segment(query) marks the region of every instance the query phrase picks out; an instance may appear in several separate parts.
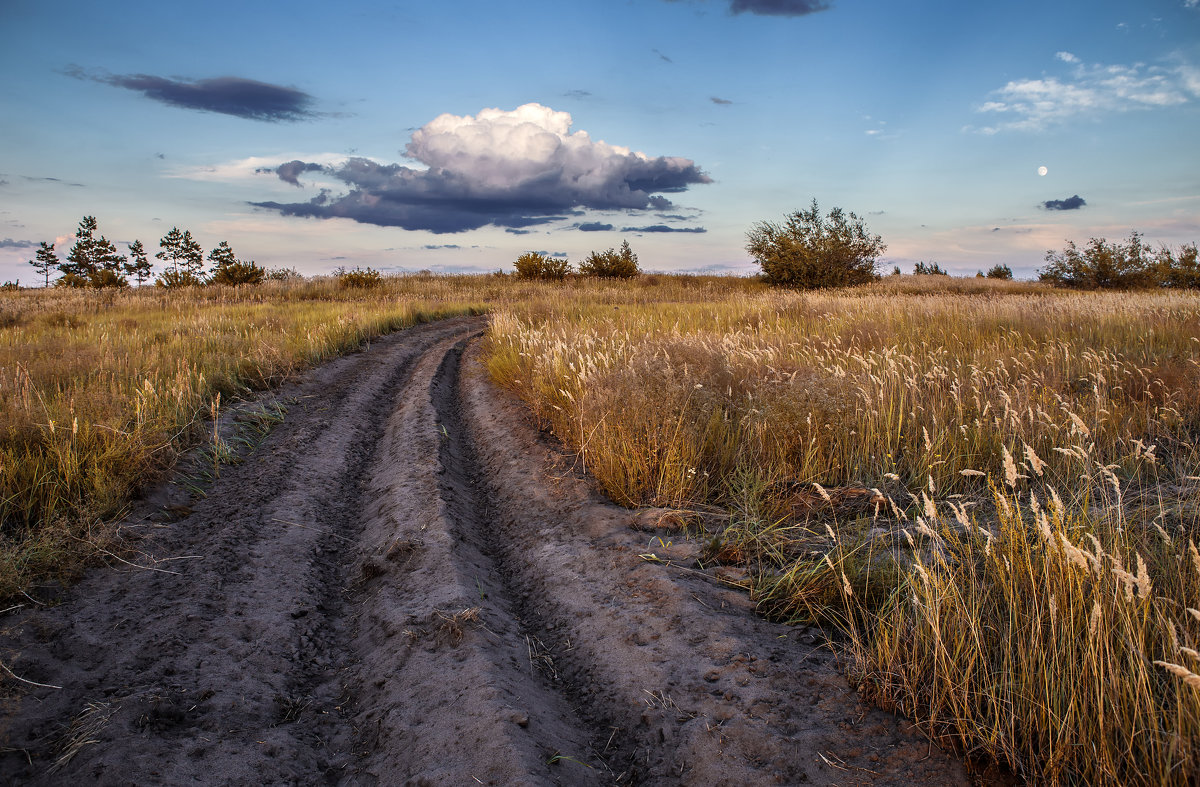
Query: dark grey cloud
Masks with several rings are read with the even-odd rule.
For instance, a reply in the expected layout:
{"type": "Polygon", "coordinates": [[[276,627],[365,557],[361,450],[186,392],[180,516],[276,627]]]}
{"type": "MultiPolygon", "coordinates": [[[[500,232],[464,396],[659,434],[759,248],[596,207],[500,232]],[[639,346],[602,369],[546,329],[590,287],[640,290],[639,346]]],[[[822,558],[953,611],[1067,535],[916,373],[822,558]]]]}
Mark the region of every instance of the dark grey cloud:
{"type": "Polygon", "coordinates": [[[1058,211],[1075,210],[1079,209],[1086,205],[1086,201],[1077,194],[1068,198],[1060,200],[1049,200],[1041,203],[1041,207],[1047,210],[1054,210],[1058,211]]]}
{"type": "Polygon", "coordinates": [[[568,253],[561,251],[550,252],[545,250],[537,250],[529,252],[531,253],[554,258],[568,258],[568,253]]]}
{"type": "Polygon", "coordinates": [[[457,244],[443,244],[439,245],[435,244],[427,244],[422,247],[427,250],[455,250],[463,248],[457,244]]]}
{"type": "Polygon", "coordinates": [[[255,171],[262,174],[275,174],[282,180],[295,186],[300,187],[299,176],[305,172],[320,171],[324,169],[322,165],[310,162],[304,162],[297,160],[293,160],[272,168],[259,168],[255,171]]]}
{"type": "Polygon", "coordinates": [[[657,49],[652,49],[652,52],[656,54],[661,60],[667,63],[673,63],[674,61],[669,57],[657,49]]]}
{"type": "Polygon", "coordinates": [[[405,155],[428,166],[423,170],[356,157],[332,167],[293,160],[273,170],[282,179],[293,184],[300,172],[318,171],[345,184],[347,193],[337,195],[325,188],[306,203],[255,202],[251,204],[287,215],[320,218],[347,218],[363,223],[448,234],[490,225],[518,230],[566,220],[590,210],[626,211],[669,210],[675,205],[662,194],[683,192],[692,185],[712,182],[692,160],[676,157],[650,157],[598,141],[581,132],[570,133],[570,115],[531,103],[510,112],[484,109],[477,118],[443,115],[414,133],[405,155]]]}
{"type": "Polygon", "coordinates": [[[234,76],[227,76],[197,80],[175,79],[145,74],[114,75],[103,72],[88,72],[76,65],[65,70],[68,75],[79,79],[97,82],[138,92],[147,98],[176,107],[225,114],[247,119],[272,122],[293,122],[311,119],[318,116],[311,108],[313,97],[297,89],[234,76]]]}
{"type": "Polygon", "coordinates": [[[577,229],[584,232],[611,231],[614,229],[614,225],[601,222],[585,222],[573,225],[577,229]]]}
{"type": "Polygon", "coordinates": [[[565,92],[564,97],[579,99],[589,98],[593,95],[590,91],[579,89],[573,89],[565,92]]]}
{"type": "Polygon", "coordinates": [[[724,106],[733,104],[733,101],[715,96],[711,96],[710,101],[714,104],[724,106]]]}
{"type": "Polygon", "coordinates": [[[15,240],[11,238],[0,239],[0,248],[24,249],[37,247],[39,245],[37,242],[26,240],[15,240]]]}
{"type": "Polygon", "coordinates": [[[515,235],[522,235],[533,234],[533,230],[506,228],[504,232],[515,235]]]}
{"type": "Polygon", "coordinates": [[[693,233],[698,234],[707,232],[706,228],[702,227],[672,227],[660,224],[641,227],[623,227],[621,232],[660,233],[693,233]]]}
{"type": "Polygon", "coordinates": [[[748,13],[757,15],[774,16],[802,16],[829,9],[830,5],[819,0],[731,0],[730,7],[731,12],[735,14],[748,13]]]}

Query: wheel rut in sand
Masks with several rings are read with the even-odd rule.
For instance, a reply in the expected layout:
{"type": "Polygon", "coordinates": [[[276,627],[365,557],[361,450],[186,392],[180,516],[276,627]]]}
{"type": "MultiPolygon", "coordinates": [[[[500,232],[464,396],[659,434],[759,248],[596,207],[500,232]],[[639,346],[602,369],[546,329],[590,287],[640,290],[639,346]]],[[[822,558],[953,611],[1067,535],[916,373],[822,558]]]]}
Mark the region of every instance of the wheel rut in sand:
{"type": "Polygon", "coordinates": [[[490,386],[478,360],[482,318],[459,318],[405,330],[315,370],[277,395],[296,401],[287,417],[241,465],[227,469],[183,520],[151,530],[144,550],[155,558],[200,556],[165,564],[178,573],[101,569],[92,572],[55,607],[18,611],[0,619],[0,659],[22,677],[65,687],[57,691],[7,681],[0,689],[0,781],[9,783],[514,784],[961,784],[969,781],[961,766],[887,714],[862,708],[814,636],[755,618],[741,592],[639,559],[649,537],[630,528],[636,516],[599,498],[561,450],[540,434],[514,399],[490,386]]]}

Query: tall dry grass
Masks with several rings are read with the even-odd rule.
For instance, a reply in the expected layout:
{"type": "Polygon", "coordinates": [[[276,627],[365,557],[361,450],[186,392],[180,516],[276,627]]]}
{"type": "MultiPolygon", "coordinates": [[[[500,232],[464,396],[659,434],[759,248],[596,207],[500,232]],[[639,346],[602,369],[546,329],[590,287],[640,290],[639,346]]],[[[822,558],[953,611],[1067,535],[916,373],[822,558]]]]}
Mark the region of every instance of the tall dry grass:
{"type": "Polygon", "coordinates": [[[1200,297],[1183,293],[1069,294],[1023,284],[899,279],[859,290],[805,294],[682,287],[652,303],[595,294],[511,305],[492,318],[490,361],[492,376],[518,393],[573,448],[609,494],[619,502],[727,511],[730,525],[714,539],[709,556],[750,564],[762,609],[787,618],[831,620],[845,633],[851,674],[883,704],[903,709],[939,739],[1001,761],[1026,778],[1053,783],[1189,783],[1200,766],[1196,724],[1200,714],[1198,574],[1192,555],[1200,487],[1200,297]],[[852,499],[887,503],[843,507],[852,499]]]}
{"type": "Polygon", "coordinates": [[[105,292],[50,290],[0,293],[0,595],[8,596],[32,582],[68,574],[105,543],[110,531],[103,525],[121,512],[137,488],[167,472],[181,453],[201,438],[200,422],[220,395],[225,401],[272,384],[323,359],[358,346],[363,340],[425,320],[483,310],[492,284],[486,279],[425,279],[389,279],[385,286],[365,292],[342,289],[332,280],[269,284],[261,287],[105,292]]]}

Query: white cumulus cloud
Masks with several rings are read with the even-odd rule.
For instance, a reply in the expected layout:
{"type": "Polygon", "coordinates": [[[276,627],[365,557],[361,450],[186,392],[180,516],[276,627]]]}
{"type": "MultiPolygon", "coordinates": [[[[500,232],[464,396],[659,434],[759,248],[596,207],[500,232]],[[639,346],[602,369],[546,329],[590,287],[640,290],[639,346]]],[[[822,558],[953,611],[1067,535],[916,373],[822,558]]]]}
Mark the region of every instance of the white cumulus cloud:
{"type": "Polygon", "coordinates": [[[662,194],[685,191],[691,185],[712,182],[691,159],[672,156],[652,156],[591,138],[585,130],[572,131],[572,115],[533,102],[511,110],[485,109],[473,116],[442,114],[415,132],[406,147],[407,156],[427,166],[423,170],[356,157],[334,165],[296,160],[280,164],[274,172],[285,181],[296,185],[298,174],[320,172],[350,188],[339,196],[326,189],[307,202],[282,204],[273,202],[255,203],[289,215],[350,218],[363,223],[452,233],[488,225],[517,228],[557,221],[587,209],[635,211],[670,208],[671,202],[662,194]]]}

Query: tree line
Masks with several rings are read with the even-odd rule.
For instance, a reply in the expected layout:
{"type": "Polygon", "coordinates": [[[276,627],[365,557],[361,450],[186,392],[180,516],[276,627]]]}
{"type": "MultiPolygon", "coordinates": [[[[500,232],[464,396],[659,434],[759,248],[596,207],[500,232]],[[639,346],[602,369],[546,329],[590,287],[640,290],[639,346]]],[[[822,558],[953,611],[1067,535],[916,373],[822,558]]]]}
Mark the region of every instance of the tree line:
{"type": "Polygon", "coordinates": [[[75,235],[75,242],[64,260],[59,258],[53,243],[41,242],[34,259],[29,262],[43,279],[45,288],[50,286],[53,272],[60,274],[53,282],[54,286],[92,288],[127,287],[131,279],[139,286],[153,277],[155,285],[170,288],[211,284],[238,285],[260,283],[268,278],[281,278],[290,272],[269,271],[252,261],[239,260],[228,242],[223,240],[205,256],[203,249],[189,231],[174,227],[158,241],[160,250],[153,256],[167,266],[154,278],[154,265],[141,241],[136,239],[128,245],[128,255],[119,253],[116,245],[98,232],[98,222],[94,216],[83,216],[75,235]],[[212,265],[205,270],[205,260],[212,265]]]}

